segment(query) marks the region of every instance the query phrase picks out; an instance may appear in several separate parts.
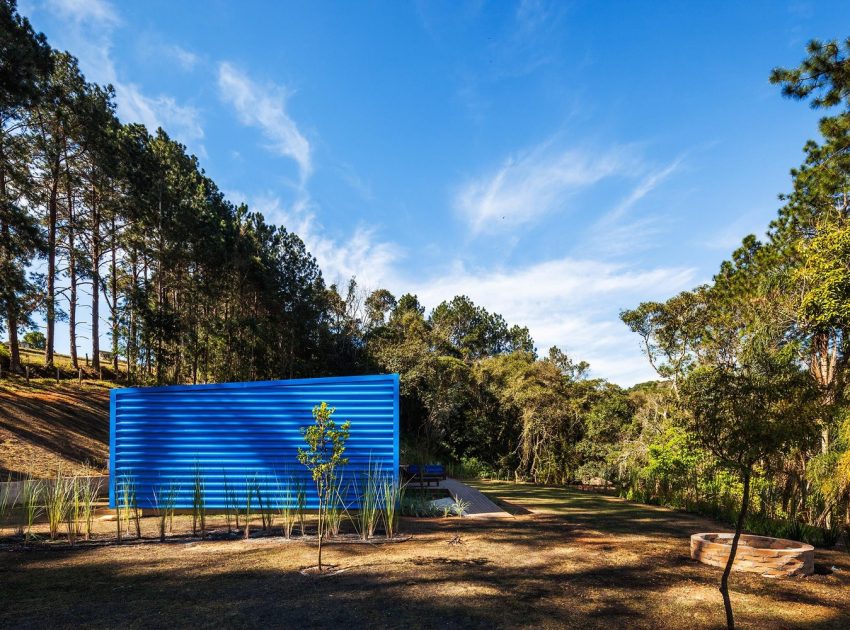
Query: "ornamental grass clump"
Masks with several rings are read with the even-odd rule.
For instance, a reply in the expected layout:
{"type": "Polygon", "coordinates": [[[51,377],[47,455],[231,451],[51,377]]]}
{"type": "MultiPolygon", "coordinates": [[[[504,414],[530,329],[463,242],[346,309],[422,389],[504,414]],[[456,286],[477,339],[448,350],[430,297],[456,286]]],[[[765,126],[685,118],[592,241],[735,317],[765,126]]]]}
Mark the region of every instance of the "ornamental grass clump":
{"type": "Polygon", "coordinates": [[[43,507],[41,501],[42,489],[43,483],[29,476],[23,481],[21,495],[24,511],[26,527],[24,533],[26,544],[33,537],[32,528],[36,521],[43,511],[43,507]]]}
{"type": "Polygon", "coordinates": [[[61,473],[57,473],[56,478],[48,482],[44,482],[42,493],[44,508],[48,524],[48,530],[50,539],[55,540],[58,534],[59,529],[68,517],[68,513],[71,507],[72,498],[71,495],[72,489],[67,480],[61,477],[61,473]]]}
{"type": "Polygon", "coordinates": [[[296,505],[296,517],[299,525],[299,529],[301,537],[305,537],[306,533],[306,483],[300,479],[295,483],[296,505]]]}
{"type": "Polygon", "coordinates": [[[283,484],[277,481],[278,491],[278,513],[282,520],[282,532],[285,539],[290,539],[297,520],[297,508],[295,492],[293,488],[295,483],[292,477],[290,476],[287,483],[283,484]]]}
{"type": "Polygon", "coordinates": [[[228,534],[232,533],[232,524],[235,519],[235,528],[239,529],[239,517],[238,500],[235,487],[229,484],[227,474],[223,470],[223,485],[225,512],[225,517],[228,534]]]}
{"type": "Polygon", "coordinates": [[[0,488],[0,526],[4,522],[7,515],[10,511],[18,496],[13,496],[11,478],[10,474],[7,479],[7,483],[3,484],[0,488]]]}
{"type": "Polygon", "coordinates": [[[397,476],[390,474],[383,476],[380,488],[381,496],[381,507],[386,537],[391,540],[398,532],[398,525],[401,506],[403,500],[405,487],[397,476]]]}
{"type": "Polygon", "coordinates": [[[173,521],[173,515],[179,490],[179,486],[176,482],[172,481],[166,486],[161,484],[158,489],[152,491],[153,495],[154,508],[158,523],[159,537],[161,542],[164,542],[166,535],[166,530],[171,531],[170,525],[173,521]]]}
{"type": "Polygon", "coordinates": [[[256,481],[255,476],[251,478],[247,478],[245,482],[245,519],[244,538],[247,539],[250,537],[250,529],[251,517],[252,501],[255,485],[256,487],[256,481]]]}
{"type": "Polygon", "coordinates": [[[338,536],[340,532],[343,518],[347,510],[345,503],[344,498],[348,493],[348,486],[343,490],[342,483],[342,477],[331,481],[331,493],[326,511],[326,532],[331,537],[338,536]]]}
{"type": "Polygon", "coordinates": [[[382,496],[381,492],[382,472],[380,465],[374,463],[370,459],[362,476],[362,487],[355,486],[356,491],[359,491],[360,508],[357,514],[357,528],[361,539],[367,540],[373,537],[376,528],[380,520],[382,512],[381,503],[382,496]]]}
{"type": "Polygon", "coordinates": [[[84,540],[89,541],[91,538],[93,521],[97,502],[102,486],[102,482],[99,478],[94,484],[90,479],[86,479],[81,485],[80,492],[80,500],[81,504],[80,515],[80,520],[82,525],[84,540]]]}
{"type": "MultiPolygon", "coordinates": [[[[137,538],[141,538],[140,519],[140,511],[137,499],[137,488],[135,478],[130,472],[121,477],[120,486],[120,502],[121,506],[120,511],[123,512],[125,531],[129,532],[130,524],[131,519],[134,522],[137,538]]],[[[121,522],[121,513],[119,513],[118,521],[121,522]]],[[[121,541],[120,532],[120,524],[118,541],[121,541]]]]}
{"type": "Polygon", "coordinates": [[[202,538],[206,536],[206,498],[205,500],[206,488],[205,481],[202,469],[199,462],[196,460],[193,470],[192,499],[192,510],[193,520],[192,527],[193,535],[197,536],[199,531],[202,538]]]}
{"type": "Polygon", "coordinates": [[[273,522],[273,509],[271,501],[271,497],[265,490],[264,486],[259,479],[255,478],[254,485],[254,492],[257,506],[261,519],[261,526],[263,531],[271,529],[273,522]]]}

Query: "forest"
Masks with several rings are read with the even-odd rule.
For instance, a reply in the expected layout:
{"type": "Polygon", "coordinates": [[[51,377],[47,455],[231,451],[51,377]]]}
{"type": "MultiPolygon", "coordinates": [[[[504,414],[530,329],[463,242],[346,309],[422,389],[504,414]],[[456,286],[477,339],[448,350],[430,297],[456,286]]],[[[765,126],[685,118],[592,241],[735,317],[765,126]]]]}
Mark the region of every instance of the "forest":
{"type": "Polygon", "coordinates": [[[554,347],[538,354],[528,328],[507,321],[461,295],[437,305],[423,305],[412,293],[396,296],[384,289],[364,293],[353,278],[344,286],[327,285],[316,261],[297,234],[267,222],[259,212],[229,202],[191,154],[164,131],[118,120],[112,87],[87,83],[71,53],[54,50],[18,11],[14,0],[0,0],[0,298],[3,374],[20,373],[23,336],[42,351],[44,375],[54,370],[57,322],[67,322],[72,367],[81,366],[78,347],[91,357],[91,369],[123,385],[195,383],[383,372],[401,374],[403,432],[407,459],[440,460],[466,474],[563,484],[599,478],[612,482],[626,498],[672,506],[733,520],[743,497],[750,510],[745,526],[752,531],[793,533],[826,542],[850,524],[850,416],[846,402],[850,287],[850,42],[811,42],[799,67],[774,69],[769,78],[783,95],[823,110],[818,139],[808,142],[763,240],[747,235],[709,283],[661,302],[626,305],[620,317],[641,342],[658,379],[626,389],[590,375],[590,366],[554,347]],[[90,338],[77,338],[81,321],[91,322],[90,338]],[[101,349],[101,325],[111,345],[101,349]]]}

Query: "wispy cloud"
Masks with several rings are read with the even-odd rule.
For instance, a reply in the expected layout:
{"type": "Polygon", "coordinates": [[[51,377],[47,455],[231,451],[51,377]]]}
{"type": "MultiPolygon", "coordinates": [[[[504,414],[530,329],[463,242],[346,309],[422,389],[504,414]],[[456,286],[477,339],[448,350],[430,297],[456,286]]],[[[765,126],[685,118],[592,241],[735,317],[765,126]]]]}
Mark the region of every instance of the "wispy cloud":
{"type": "Polygon", "coordinates": [[[165,53],[175,59],[183,70],[189,71],[195,68],[199,61],[199,56],[195,53],[175,44],[165,46],[165,53]]]}
{"type": "Polygon", "coordinates": [[[73,51],[88,79],[103,84],[110,84],[115,88],[118,113],[125,122],[141,122],[151,131],[159,127],[165,128],[173,137],[187,145],[189,149],[204,156],[205,152],[202,142],[204,133],[199,110],[192,106],[179,103],[170,95],[147,96],[139,85],[122,79],[116,67],[112,54],[114,31],[123,25],[121,19],[114,7],[104,0],[49,0],[44,7],[63,17],[68,26],[62,34],[61,45],[73,51]]]}
{"type": "Polygon", "coordinates": [[[567,207],[570,197],[608,177],[627,174],[635,170],[635,160],[629,147],[615,147],[607,151],[595,151],[575,149],[555,149],[550,141],[526,153],[510,157],[495,171],[466,182],[456,195],[454,204],[457,211],[468,223],[473,233],[490,232],[510,229],[533,222],[542,216],[567,207]]]}
{"type": "Polygon", "coordinates": [[[272,84],[259,84],[255,82],[229,62],[219,63],[218,85],[221,98],[235,109],[242,124],[259,128],[271,144],[270,149],[281,155],[291,158],[298,164],[302,185],[312,172],[311,147],[309,142],[286,111],[287,92],[285,88],[272,84]]]}
{"type": "Polygon", "coordinates": [[[625,197],[610,211],[605,214],[592,225],[587,232],[581,251],[592,251],[596,255],[618,256],[643,250],[650,246],[650,241],[664,230],[661,224],[662,213],[654,212],[635,218],[630,217],[632,209],[675,173],[679,170],[684,160],[684,156],[679,156],[663,167],[653,170],[643,176],[625,197]]]}
{"type": "Polygon", "coordinates": [[[306,195],[287,205],[278,195],[266,194],[250,197],[237,193],[231,193],[231,197],[247,202],[252,208],[261,212],[271,224],[282,225],[298,234],[317,261],[327,282],[341,284],[346,282],[352,277],[356,277],[359,285],[366,289],[375,289],[384,286],[394,286],[395,270],[399,262],[404,256],[404,250],[393,242],[381,240],[375,227],[362,225],[356,227],[351,234],[331,235],[317,216],[317,209],[306,195]]]}
{"type": "Polygon", "coordinates": [[[103,25],[118,25],[121,21],[113,6],[105,0],[47,0],[46,4],[48,8],[60,15],[63,19],[80,23],[90,21],[96,22],[103,25]]]}

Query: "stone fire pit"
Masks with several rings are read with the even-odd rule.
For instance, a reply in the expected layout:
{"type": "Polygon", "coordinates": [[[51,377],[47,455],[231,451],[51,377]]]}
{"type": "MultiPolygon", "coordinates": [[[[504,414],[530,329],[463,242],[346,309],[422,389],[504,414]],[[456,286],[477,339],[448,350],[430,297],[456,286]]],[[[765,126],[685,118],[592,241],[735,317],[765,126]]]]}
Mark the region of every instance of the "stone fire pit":
{"type": "MultiPolygon", "coordinates": [[[[734,564],[733,570],[759,573],[766,577],[785,577],[801,575],[811,575],[814,571],[814,548],[810,545],[790,540],[769,537],[741,534],[734,564]]],[[[724,568],[728,559],[733,533],[699,533],[691,536],[691,558],[708,565],[724,568]]]]}

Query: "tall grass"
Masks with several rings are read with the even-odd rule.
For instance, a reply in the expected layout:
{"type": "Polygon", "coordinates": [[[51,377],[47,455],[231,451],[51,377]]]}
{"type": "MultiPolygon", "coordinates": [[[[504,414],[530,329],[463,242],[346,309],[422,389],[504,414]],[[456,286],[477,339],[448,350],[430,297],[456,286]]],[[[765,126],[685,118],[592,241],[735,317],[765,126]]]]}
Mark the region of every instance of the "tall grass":
{"type": "Polygon", "coordinates": [[[265,490],[264,485],[260,480],[255,477],[254,484],[254,492],[259,513],[261,518],[261,528],[265,531],[271,528],[274,514],[271,501],[271,497],[265,490]]]}
{"type": "Polygon", "coordinates": [[[193,513],[193,522],[192,527],[193,535],[196,536],[199,530],[202,538],[206,536],[206,504],[205,495],[206,487],[202,469],[199,462],[196,460],[193,470],[192,515],[193,513]]]}
{"type": "Polygon", "coordinates": [[[11,479],[11,475],[9,475],[6,482],[0,489],[0,527],[4,521],[6,517],[9,513],[18,497],[13,495],[11,479]]]}
{"type": "MultiPolygon", "coordinates": [[[[125,529],[129,534],[130,520],[134,521],[137,538],[141,538],[140,521],[140,512],[138,502],[136,481],[134,476],[128,472],[122,476],[120,484],[120,501],[125,525],[125,529]]],[[[119,514],[119,521],[122,519],[119,514]]]]}
{"type": "Polygon", "coordinates": [[[389,474],[383,477],[380,488],[381,492],[381,505],[386,537],[391,540],[398,532],[398,525],[401,506],[404,498],[405,486],[401,481],[397,475],[389,474]]]}
{"type": "Polygon", "coordinates": [[[225,471],[223,471],[223,486],[225,510],[225,517],[228,534],[232,533],[233,516],[235,512],[235,525],[238,530],[239,525],[238,508],[235,489],[229,484],[227,475],[225,471]]]}
{"type": "Polygon", "coordinates": [[[65,479],[61,478],[61,473],[57,473],[56,478],[43,484],[43,496],[44,508],[48,524],[49,536],[51,540],[55,540],[58,534],[59,529],[66,520],[71,506],[72,499],[71,495],[72,491],[71,484],[65,479]]]}
{"type": "Polygon", "coordinates": [[[381,485],[383,476],[381,466],[370,460],[362,476],[362,487],[355,483],[355,492],[359,495],[360,507],[357,513],[357,520],[356,527],[362,540],[368,540],[373,536],[381,517],[381,485]]]}
{"type": "Polygon", "coordinates": [[[340,532],[344,514],[348,511],[343,498],[348,495],[348,486],[343,490],[343,481],[341,476],[338,478],[334,477],[331,481],[329,490],[329,499],[325,511],[325,530],[330,537],[338,536],[340,532]]]}
{"type": "Polygon", "coordinates": [[[24,507],[24,511],[26,526],[24,533],[26,544],[33,537],[32,528],[39,516],[41,515],[43,507],[40,501],[42,492],[42,482],[31,477],[27,476],[22,485],[21,499],[24,507]]]}
{"type": "Polygon", "coordinates": [[[252,478],[247,478],[245,484],[245,519],[244,538],[247,539],[250,537],[250,527],[251,519],[252,499],[256,483],[256,477],[252,478]]]}
{"type": "Polygon", "coordinates": [[[298,479],[295,485],[296,499],[296,515],[299,525],[300,533],[303,538],[306,534],[305,526],[306,514],[306,484],[302,479],[298,479]]]}
{"type": "Polygon", "coordinates": [[[79,478],[75,476],[68,481],[69,487],[69,505],[66,516],[69,544],[74,545],[80,532],[80,520],[82,512],[82,484],[79,478]]]}
{"type": "Polygon", "coordinates": [[[285,539],[290,539],[297,520],[296,513],[296,497],[293,489],[294,481],[290,475],[287,482],[283,484],[278,481],[279,514],[282,520],[282,530],[285,539]]]}
{"type": "Polygon", "coordinates": [[[154,507],[158,521],[159,537],[161,542],[165,542],[166,533],[166,529],[170,529],[169,525],[173,520],[173,515],[179,490],[179,486],[176,482],[172,481],[166,486],[160,484],[159,488],[153,490],[154,507]]]}
{"type": "Polygon", "coordinates": [[[80,495],[81,509],[79,515],[82,522],[84,540],[91,540],[92,527],[96,505],[102,486],[102,482],[99,478],[93,486],[91,479],[86,479],[81,488],[80,495]]]}

